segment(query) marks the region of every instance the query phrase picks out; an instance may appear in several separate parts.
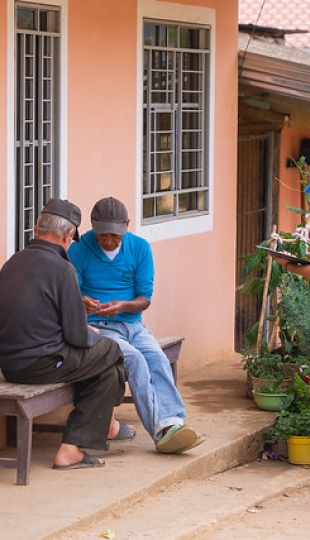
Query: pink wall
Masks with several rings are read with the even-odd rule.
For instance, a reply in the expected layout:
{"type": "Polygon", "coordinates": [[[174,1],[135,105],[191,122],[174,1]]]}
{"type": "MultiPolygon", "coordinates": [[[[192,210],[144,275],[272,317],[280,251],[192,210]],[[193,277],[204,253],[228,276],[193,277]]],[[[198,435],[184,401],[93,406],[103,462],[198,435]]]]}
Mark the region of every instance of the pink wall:
{"type": "MultiPolygon", "coordinates": [[[[182,0],[172,3],[196,7],[208,7],[216,10],[215,98],[214,157],[214,225],[210,232],[155,242],[153,246],[156,268],[155,292],[152,306],[145,314],[145,320],[157,336],[170,335],[182,335],[186,337],[181,354],[180,374],[230,354],[233,350],[235,279],[236,193],[237,72],[237,0],[228,3],[224,0],[182,0]]],[[[142,106],[137,101],[137,53],[138,17],[136,0],[126,0],[121,10],[118,2],[104,2],[100,0],[68,0],[68,197],[81,206],[83,214],[82,232],[90,228],[89,213],[96,200],[110,194],[124,200],[132,218],[131,229],[134,233],[136,209],[137,139],[137,110],[142,106]]],[[[2,74],[0,88],[0,106],[2,122],[0,127],[1,207],[2,241],[0,245],[0,256],[3,262],[6,257],[5,229],[6,189],[6,0],[0,0],[0,70],[2,74]]]]}
{"type": "MultiPolygon", "coordinates": [[[[179,364],[179,374],[188,372],[231,354],[233,350],[235,281],[237,100],[237,1],[217,0],[173,0],[173,3],[216,9],[215,125],[214,130],[214,227],[209,232],[153,243],[153,249],[156,267],[155,292],[152,306],[145,314],[145,320],[157,336],[180,335],[185,337],[179,364]]],[[[104,2],[100,0],[68,0],[68,197],[81,207],[83,213],[82,232],[90,228],[89,213],[96,200],[110,194],[124,200],[133,219],[136,212],[136,172],[137,108],[141,106],[137,101],[137,0],[125,0],[120,10],[120,2],[104,2]]],[[[0,0],[0,148],[0,224],[2,233],[0,245],[1,264],[6,260],[7,156],[7,29],[6,0],[0,0]]],[[[0,448],[3,443],[4,428],[0,425],[0,448]]],[[[134,233],[134,218],[130,226],[134,233]]]]}
{"type": "Polygon", "coordinates": [[[126,0],[126,10],[120,10],[116,2],[72,0],[69,3],[69,65],[68,90],[69,100],[68,161],[69,193],[82,208],[84,216],[83,226],[86,230],[90,225],[88,217],[93,204],[102,197],[110,194],[124,199],[129,208],[134,209],[135,183],[136,120],[136,0],[126,0]]]}
{"type": "MultiPolygon", "coordinates": [[[[216,57],[215,126],[215,169],[214,173],[215,191],[214,228],[212,232],[191,236],[154,244],[153,248],[156,264],[156,286],[152,309],[146,313],[145,319],[155,330],[158,335],[173,334],[185,335],[180,371],[187,371],[224,357],[232,352],[234,340],[234,313],[236,210],[236,139],[237,119],[237,4],[223,2],[215,2],[217,9],[216,57]],[[168,316],[163,316],[163,310],[168,316]],[[231,24],[234,19],[236,25],[231,24]]],[[[206,5],[206,2],[195,2],[196,5],[206,5]]],[[[214,2],[207,2],[212,7],[214,2]]]]}
{"type": "Polygon", "coordinates": [[[6,42],[7,38],[6,23],[7,18],[6,13],[6,2],[0,2],[0,50],[3,54],[0,54],[0,81],[3,81],[0,85],[0,156],[0,229],[2,232],[0,246],[0,261],[4,261],[6,257],[6,245],[5,241],[6,221],[7,212],[6,211],[6,180],[7,170],[6,166],[7,136],[6,115],[7,105],[6,100],[7,96],[6,83],[7,78],[6,75],[6,55],[7,47],[6,42]]]}
{"type": "MultiPolygon", "coordinates": [[[[236,170],[237,88],[237,2],[210,2],[189,0],[177,3],[198,6],[209,6],[217,9],[216,26],[215,155],[215,187],[214,230],[207,233],[154,243],[153,247],[156,269],[155,291],[152,306],[145,314],[145,322],[150,325],[156,335],[184,335],[186,339],[183,345],[180,372],[190,370],[230,353],[233,348],[234,325],[236,170]]],[[[82,0],[70,0],[69,5],[69,76],[68,81],[69,111],[68,150],[69,196],[82,207],[84,216],[82,229],[88,229],[90,210],[95,201],[103,196],[111,194],[124,200],[133,218],[135,214],[136,136],[136,71],[137,23],[136,1],[126,1],[126,11],[119,10],[117,3],[104,3],[100,0],[91,0],[92,9],[82,0]]],[[[131,230],[135,227],[132,219],[131,230]]]]}

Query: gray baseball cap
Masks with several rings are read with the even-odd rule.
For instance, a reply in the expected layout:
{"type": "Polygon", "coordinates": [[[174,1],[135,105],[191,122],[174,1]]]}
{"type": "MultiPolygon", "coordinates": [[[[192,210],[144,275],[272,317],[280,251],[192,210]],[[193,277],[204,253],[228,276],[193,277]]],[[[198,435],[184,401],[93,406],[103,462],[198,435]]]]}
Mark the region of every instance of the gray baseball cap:
{"type": "Polygon", "coordinates": [[[81,223],[81,210],[75,205],[67,200],[63,200],[58,198],[51,198],[44,207],[40,213],[47,213],[65,218],[66,219],[76,226],[76,231],[74,236],[74,240],[79,241],[80,239],[78,228],[81,223]]]}
{"type": "Polygon", "coordinates": [[[128,212],[124,204],[116,198],[111,197],[107,197],[97,201],[91,212],[91,221],[93,229],[96,234],[111,234],[124,235],[127,230],[128,224],[128,212]]]}

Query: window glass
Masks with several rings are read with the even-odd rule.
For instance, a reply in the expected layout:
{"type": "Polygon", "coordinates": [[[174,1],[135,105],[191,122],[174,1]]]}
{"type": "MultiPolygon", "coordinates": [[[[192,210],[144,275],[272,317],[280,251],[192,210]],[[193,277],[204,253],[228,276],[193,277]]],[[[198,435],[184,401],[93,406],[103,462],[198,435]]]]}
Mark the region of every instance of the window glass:
{"type": "Polygon", "coordinates": [[[208,192],[209,188],[208,169],[206,165],[206,157],[208,150],[209,100],[209,57],[210,29],[196,26],[161,24],[149,22],[144,23],[144,41],[143,100],[143,224],[165,220],[177,219],[179,215],[192,217],[194,213],[209,213],[209,201],[208,192]]]}

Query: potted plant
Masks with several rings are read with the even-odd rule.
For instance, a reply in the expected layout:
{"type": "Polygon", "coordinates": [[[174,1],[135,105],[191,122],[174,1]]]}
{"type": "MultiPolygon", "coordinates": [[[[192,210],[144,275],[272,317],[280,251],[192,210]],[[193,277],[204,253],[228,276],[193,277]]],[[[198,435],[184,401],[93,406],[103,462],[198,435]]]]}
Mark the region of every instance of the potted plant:
{"type": "Polygon", "coordinates": [[[287,440],[288,458],[289,462],[295,464],[310,464],[310,398],[309,387],[301,378],[297,373],[295,373],[292,386],[287,390],[286,395],[281,404],[283,408],[277,418],[274,426],[269,434],[273,438],[287,440]]]}
{"type": "Polygon", "coordinates": [[[283,364],[281,354],[268,350],[267,342],[263,341],[258,352],[256,350],[253,346],[249,346],[242,350],[242,356],[243,368],[247,373],[248,397],[253,398],[252,391],[264,386],[264,387],[275,388],[276,386],[285,387],[289,386],[291,382],[291,378],[286,375],[283,370],[283,364]]]}
{"type": "Polygon", "coordinates": [[[279,300],[277,307],[279,334],[284,361],[301,374],[305,376],[309,374],[310,368],[310,320],[309,316],[310,310],[310,285],[308,281],[300,276],[290,273],[284,273],[281,278],[281,282],[279,288],[279,300]]]}
{"type": "Polygon", "coordinates": [[[281,411],[283,402],[286,396],[286,389],[280,386],[280,382],[278,381],[271,386],[267,385],[263,385],[257,388],[258,389],[253,389],[253,393],[254,401],[261,410],[277,412],[281,411]]]}
{"type": "MultiPolygon", "coordinates": [[[[255,367],[260,372],[266,362],[268,370],[272,363],[281,372],[281,376],[293,377],[295,372],[310,378],[310,287],[309,280],[288,271],[277,263],[266,251],[258,249],[253,253],[243,257],[244,265],[242,272],[242,278],[245,282],[242,290],[242,294],[254,294],[259,297],[261,305],[260,319],[255,324],[249,327],[245,337],[246,341],[246,349],[241,351],[243,364],[248,374],[248,396],[251,397],[251,384],[255,379],[255,367]],[[274,354],[275,360],[271,362],[274,354]]],[[[301,222],[294,233],[281,232],[278,236],[274,225],[270,239],[262,242],[262,246],[288,252],[300,258],[310,258],[310,236],[309,232],[310,224],[310,173],[306,168],[305,156],[301,156],[299,160],[294,162],[300,173],[300,182],[304,192],[303,208],[286,207],[290,210],[300,215],[301,222]]]]}
{"type": "MultiPolygon", "coordinates": [[[[297,372],[307,376],[310,372],[310,288],[309,281],[302,277],[286,270],[274,261],[272,261],[268,285],[266,285],[267,273],[267,262],[263,263],[265,252],[257,253],[247,257],[244,272],[248,277],[242,290],[244,294],[268,295],[268,307],[262,306],[261,320],[249,327],[246,333],[246,347],[241,351],[243,365],[248,375],[248,396],[251,397],[251,379],[262,376],[261,372],[267,370],[276,371],[276,378],[291,378],[297,372]],[[251,272],[260,270],[260,276],[250,278],[251,272]],[[269,340],[262,338],[262,332],[269,340]]],[[[305,248],[300,241],[286,244],[284,239],[281,249],[289,250],[300,256],[305,248]]]]}

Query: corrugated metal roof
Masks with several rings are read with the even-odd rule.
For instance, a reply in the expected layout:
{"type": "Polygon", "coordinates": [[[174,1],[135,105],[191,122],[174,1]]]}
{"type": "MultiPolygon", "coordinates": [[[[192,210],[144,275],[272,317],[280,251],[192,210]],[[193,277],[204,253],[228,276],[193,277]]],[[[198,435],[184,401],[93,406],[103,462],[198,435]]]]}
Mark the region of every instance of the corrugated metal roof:
{"type": "Polygon", "coordinates": [[[307,30],[309,33],[285,34],[285,44],[289,47],[310,48],[310,4],[310,0],[279,0],[243,0],[239,0],[239,24],[251,24],[273,28],[292,30],[307,30]]]}

